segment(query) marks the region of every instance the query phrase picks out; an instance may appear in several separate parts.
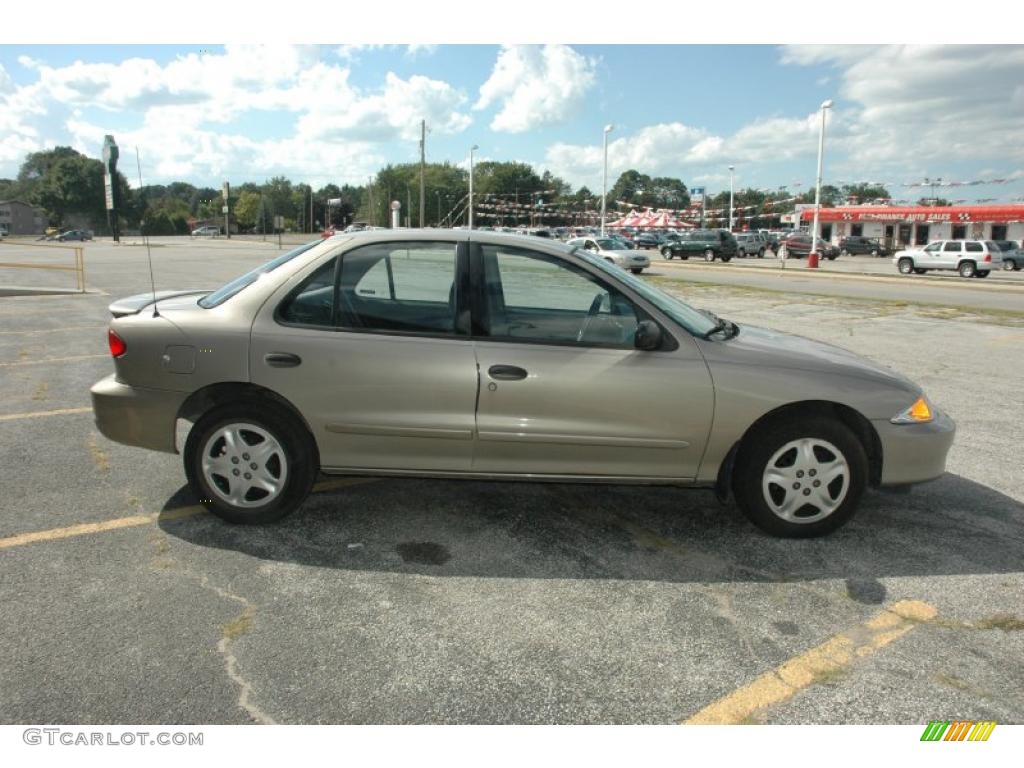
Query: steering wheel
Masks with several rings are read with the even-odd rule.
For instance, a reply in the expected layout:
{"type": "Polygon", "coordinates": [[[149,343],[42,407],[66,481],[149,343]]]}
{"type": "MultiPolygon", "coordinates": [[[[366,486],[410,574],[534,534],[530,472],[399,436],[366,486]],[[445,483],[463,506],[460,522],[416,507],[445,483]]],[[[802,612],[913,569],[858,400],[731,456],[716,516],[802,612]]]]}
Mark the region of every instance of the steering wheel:
{"type": "Polygon", "coordinates": [[[585,317],[577,336],[576,341],[581,342],[591,321],[599,312],[604,300],[605,293],[597,293],[594,298],[585,317]]]}

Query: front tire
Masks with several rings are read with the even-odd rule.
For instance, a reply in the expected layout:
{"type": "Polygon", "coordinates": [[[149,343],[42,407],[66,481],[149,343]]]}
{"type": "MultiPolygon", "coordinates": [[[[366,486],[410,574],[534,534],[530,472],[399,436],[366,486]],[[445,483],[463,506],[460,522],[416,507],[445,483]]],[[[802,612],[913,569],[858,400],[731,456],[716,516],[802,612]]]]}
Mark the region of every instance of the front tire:
{"type": "Polygon", "coordinates": [[[898,262],[897,266],[900,273],[904,275],[909,275],[916,270],[915,269],[913,260],[909,258],[901,258],[898,262]]]}
{"type": "Polygon", "coordinates": [[[806,538],[824,535],[838,529],[855,514],[867,483],[868,463],[864,447],[850,429],[837,420],[823,416],[771,420],[759,428],[745,440],[737,455],[733,481],[733,491],[741,510],[750,521],[769,534],[787,538],[806,538]]]}
{"type": "Polygon", "coordinates": [[[661,249],[661,254],[664,259],[672,260],[673,256],[671,249],[669,247],[665,247],[661,249]]]}
{"type": "Polygon", "coordinates": [[[640,268],[631,268],[631,272],[636,275],[642,274],[643,270],[644,269],[640,268]]]}
{"type": "Polygon", "coordinates": [[[185,471],[190,485],[204,507],[228,522],[242,524],[259,524],[277,521],[294,512],[309,495],[319,470],[316,448],[305,427],[282,409],[251,400],[215,408],[202,417],[191,429],[184,452],[185,471]]]}
{"type": "Polygon", "coordinates": [[[976,264],[972,261],[963,261],[958,268],[958,272],[961,277],[970,278],[974,276],[976,271],[976,264]]]}
{"type": "Polygon", "coordinates": [[[1012,271],[1016,269],[1014,262],[1010,260],[1004,260],[1003,263],[1003,267],[1002,267],[1004,271],[1012,271]]]}

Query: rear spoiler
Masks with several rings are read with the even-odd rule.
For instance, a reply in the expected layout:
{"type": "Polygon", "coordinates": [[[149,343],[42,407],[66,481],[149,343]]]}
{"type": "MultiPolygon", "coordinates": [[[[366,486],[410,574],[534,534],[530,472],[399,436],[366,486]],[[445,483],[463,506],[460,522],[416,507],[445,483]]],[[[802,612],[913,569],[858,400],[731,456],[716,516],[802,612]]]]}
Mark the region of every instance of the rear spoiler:
{"type": "Polygon", "coordinates": [[[198,290],[194,289],[185,291],[167,290],[154,293],[149,292],[119,299],[110,304],[108,308],[114,318],[135,314],[154,303],[154,297],[156,301],[170,298],[193,295],[203,295],[208,294],[210,290],[198,290]]]}

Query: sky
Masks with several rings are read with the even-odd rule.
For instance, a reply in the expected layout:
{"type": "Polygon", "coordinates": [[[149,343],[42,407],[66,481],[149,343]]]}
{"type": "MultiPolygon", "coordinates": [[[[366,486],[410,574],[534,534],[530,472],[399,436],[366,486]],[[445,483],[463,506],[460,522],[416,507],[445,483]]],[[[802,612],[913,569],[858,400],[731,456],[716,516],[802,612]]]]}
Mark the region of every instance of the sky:
{"type": "Polygon", "coordinates": [[[564,45],[301,45],[295,44],[65,45],[0,45],[0,178],[14,177],[26,154],[60,144],[99,158],[105,133],[114,135],[121,148],[121,170],[133,186],[139,183],[134,151],[138,147],[144,184],[183,181],[218,188],[223,180],[260,182],[278,174],[319,187],[328,182],[362,184],[386,163],[417,162],[420,119],[428,121],[427,161],[468,165],[469,148],[476,144],[476,160],[523,161],[599,193],[602,183],[603,127],[613,123],[608,146],[609,187],[623,170],[681,178],[688,186],[705,186],[710,194],[729,187],[729,165],[734,165],[735,188],[786,189],[798,193],[814,187],[822,101],[835,101],[827,116],[823,183],[883,182],[895,198],[914,202],[932,189],[903,186],[941,177],[943,182],[1008,181],[937,189],[942,198],[969,201],[1024,201],[1024,45],[564,45]]]}

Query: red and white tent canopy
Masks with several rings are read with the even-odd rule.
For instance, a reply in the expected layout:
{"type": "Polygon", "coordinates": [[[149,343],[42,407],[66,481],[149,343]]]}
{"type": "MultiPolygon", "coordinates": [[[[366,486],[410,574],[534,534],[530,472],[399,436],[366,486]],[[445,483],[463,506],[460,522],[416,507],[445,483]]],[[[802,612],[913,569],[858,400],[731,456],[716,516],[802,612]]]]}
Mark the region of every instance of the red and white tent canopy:
{"type": "Polygon", "coordinates": [[[649,209],[639,212],[635,208],[625,216],[606,225],[613,228],[631,227],[656,229],[667,228],[692,228],[693,224],[678,219],[669,211],[662,210],[656,211],[649,209]]]}

